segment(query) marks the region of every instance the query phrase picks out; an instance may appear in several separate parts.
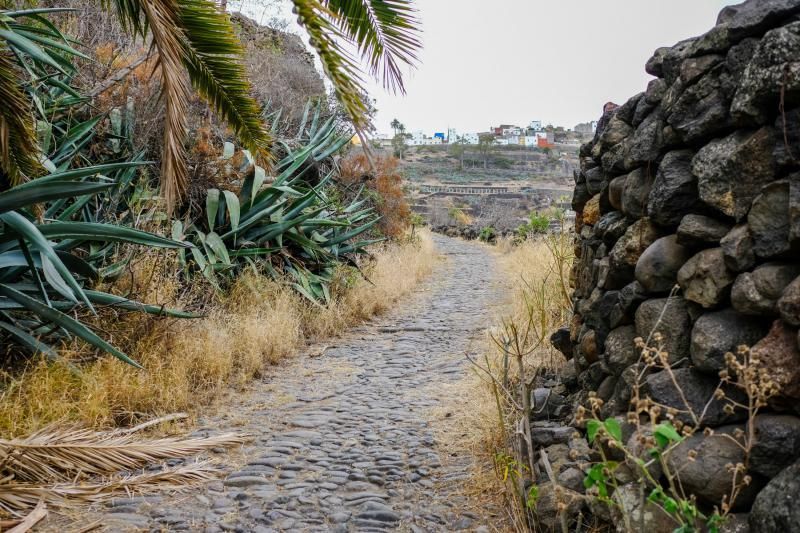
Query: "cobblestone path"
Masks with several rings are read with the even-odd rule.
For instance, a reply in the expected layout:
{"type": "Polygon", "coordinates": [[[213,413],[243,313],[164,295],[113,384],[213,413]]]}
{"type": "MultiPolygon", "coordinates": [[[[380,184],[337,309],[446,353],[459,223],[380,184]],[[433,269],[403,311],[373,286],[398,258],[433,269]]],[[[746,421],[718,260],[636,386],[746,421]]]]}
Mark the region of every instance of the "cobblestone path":
{"type": "Polygon", "coordinates": [[[200,436],[228,430],[255,435],[238,456],[227,457],[227,477],[183,494],[117,499],[99,517],[109,531],[122,529],[261,532],[292,531],[490,531],[481,515],[471,513],[459,489],[466,476],[469,457],[452,457],[438,449],[431,413],[450,402],[444,385],[458,381],[470,370],[464,354],[481,346],[475,342],[492,320],[491,306],[499,300],[491,254],[477,245],[436,236],[437,247],[445,259],[430,279],[393,311],[335,341],[318,357],[302,356],[275,368],[247,395],[221,415],[201,421],[200,436]]]}

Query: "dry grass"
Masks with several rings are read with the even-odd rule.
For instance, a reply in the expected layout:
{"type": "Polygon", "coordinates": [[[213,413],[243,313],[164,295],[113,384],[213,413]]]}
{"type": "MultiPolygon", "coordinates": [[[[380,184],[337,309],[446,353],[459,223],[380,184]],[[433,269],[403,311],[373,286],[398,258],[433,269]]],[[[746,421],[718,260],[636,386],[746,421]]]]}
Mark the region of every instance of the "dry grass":
{"type": "Polygon", "coordinates": [[[494,467],[496,452],[505,446],[505,434],[498,426],[497,408],[495,402],[478,373],[473,373],[453,384],[438,384],[435,391],[429,393],[442,397],[442,404],[432,410],[432,418],[437,422],[431,426],[436,433],[443,461],[458,461],[468,457],[468,464],[459,463],[459,467],[466,468],[468,477],[465,483],[460,480],[456,486],[449,486],[445,489],[455,490],[467,498],[469,510],[482,518],[482,522],[488,525],[492,531],[503,532],[512,530],[513,517],[509,513],[504,487],[498,480],[494,467]]]}
{"type": "Polygon", "coordinates": [[[464,408],[457,422],[458,446],[465,447],[477,458],[466,489],[475,497],[489,499],[505,510],[505,515],[492,525],[498,531],[529,531],[525,515],[514,487],[515,471],[524,469],[526,461],[518,452],[517,440],[522,414],[518,389],[520,374],[514,355],[515,350],[523,353],[524,380],[528,382],[536,371],[558,369],[565,359],[549,345],[549,337],[552,331],[566,322],[570,315],[569,289],[567,285],[572,258],[571,236],[565,232],[528,240],[516,246],[509,240],[501,240],[494,248],[507,290],[507,300],[496,326],[489,331],[480,356],[474,362],[475,377],[460,383],[460,391],[468,390],[470,394],[459,394],[468,407],[464,408]]]}
{"type": "Polygon", "coordinates": [[[506,277],[510,294],[506,315],[500,318],[497,328],[502,329],[502,323],[515,323],[521,328],[532,322],[528,346],[534,351],[525,363],[532,366],[556,369],[564,363],[563,357],[552,348],[548,341],[550,334],[568,321],[571,316],[571,290],[568,285],[569,273],[573,258],[571,234],[564,232],[529,239],[516,246],[510,246],[506,243],[500,248],[501,256],[499,264],[506,277]]]}
{"type": "MultiPolygon", "coordinates": [[[[0,435],[7,438],[27,435],[53,422],[73,422],[96,428],[131,424],[143,419],[178,411],[196,413],[232,387],[240,387],[259,375],[264,368],[298,352],[303,344],[340,333],[347,327],[383,312],[409,291],[432,270],[436,257],[430,235],[422,232],[414,242],[387,245],[374,250],[374,260],[363,268],[368,280],[344,272],[333,303],[324,308],[309,303],[285,285],[254,272],[244,273],[227,295],[213,299],[206,307],[206,317],[195,320],[150,319],[137,314],[120,315],[116,324],[106,327],[105,335],[145,367],[145,371],[138,371],[110,357],[102,357],[93,362],[72,364],[84,360],[90,352],[83,345],[65,347],[65,363],[34,361],[21,374],[5,376],[0,393],[0,435]]],[[[147,302],[169,303],[196,299],[197,295],[178,294],[178,284],[169,265],[159,259],[145,259],[137,263],[138,272],[117,289],[140,295],[147,302]]]]}

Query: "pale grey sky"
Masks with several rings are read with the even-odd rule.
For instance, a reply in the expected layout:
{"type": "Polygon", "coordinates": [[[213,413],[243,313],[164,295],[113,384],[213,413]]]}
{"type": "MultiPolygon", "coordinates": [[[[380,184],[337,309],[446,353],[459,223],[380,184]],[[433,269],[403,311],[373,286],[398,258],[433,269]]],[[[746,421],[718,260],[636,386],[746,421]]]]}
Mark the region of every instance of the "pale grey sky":
{"type": "Polygon", "coordinates": [[[424,47],[420,55],[420,66],[406,75],[407,95],[389,95],[376,83],[370,83],[370,93],[377,101],[378,114],[375,121],[378,131],[388,133],[391,120],[397,117],[410,131],[421,129],[428,134],[454,127],[463,132],[483,131],[498,123],[526,124],[535,119],[571,128],[578,123],[598,118],[605,101],[622,103],[630,96],[644,89],[651,77],[644,72],[644,64],[655,49],[704,32],[712,27],[720,8],[736,0],[415,0],[423,28],[424,47]]]}

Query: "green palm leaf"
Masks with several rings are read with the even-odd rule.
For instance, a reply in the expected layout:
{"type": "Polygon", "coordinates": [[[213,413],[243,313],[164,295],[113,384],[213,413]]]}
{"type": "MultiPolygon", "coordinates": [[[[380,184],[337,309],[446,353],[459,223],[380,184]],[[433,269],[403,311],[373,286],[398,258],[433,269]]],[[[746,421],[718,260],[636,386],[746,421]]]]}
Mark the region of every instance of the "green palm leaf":
{"type": "Polygon", "coordinates": [[[351,42],[356,43],[363,58],[368,63],[371,75],[382,80],[385,87],[390,90],[404,92],[401,68],[401,62],[411,66],[418,61],[417,52],[421,47],[418,28],[419,24],[414,7],[409,0],[328,0],[327,4],[329,9],[336,14],[339,27],[351,42]]]}
{"type": "Polygon", "coordinates": [[[416,13],[410,0],[293,0],[295,12],[298,16],[298,22],[304,26],[343,107],[356,129],[361,132],[368,126],[367,107],[364,97],[366,93],[358,64],[346,48],[348,44],[353,45],[367,63],[370,73],[383,81],[385,87],[404,92],[400,63],[412,65],[417,61],[417,51],[421,48],[416,13]]]}
{"type": "Polygon", "coordinates": [[[184,45],[184,61],[194,88],[232,128],[246,149],[256,154],[266,155],[272,140],[263,121],[260,107],[250,95],[251,89],[242,60],[244,51],[227,14],[220,12],[215,3],[205,0],[178,0],[180,21],[186,38],[184,45]]]}

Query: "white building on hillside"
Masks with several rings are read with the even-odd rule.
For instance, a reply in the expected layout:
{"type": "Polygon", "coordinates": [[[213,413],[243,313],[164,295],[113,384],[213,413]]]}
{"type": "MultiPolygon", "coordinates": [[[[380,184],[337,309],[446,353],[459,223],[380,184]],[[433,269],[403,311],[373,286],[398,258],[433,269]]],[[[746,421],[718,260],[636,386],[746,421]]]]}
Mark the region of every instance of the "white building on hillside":
{"type": "Polygon", "coordinates": [[[537,147],[540,143],[540,139],[546,141],[548,140],[548,134],[544,130],[540,132],[536,132],[532,135],[528,135],[524,136],[524,145],[527,147],[537,147]]]}
{"type": "Polygon", "coordinates": [[[408,140],[407,144],[411,146],[417,146],[438,145],[442,144],[442,138],[437,136],[431,137],[426,136],[421,130],[417,130],[411,133],[411,139],[408,140]]]}
{"type": "Polygon", "coordinates": [[[474,145],[478,145],[479,143],[479,137],[478,133],[467,133],[462,136],[466,144],[474,145]]]}
{"type": "Polygon", "coordinates": [[[448,129],[448,143],[451,144],[460,143],[470,145],[475,145],[479,144],[479,137],[478,133],[466,133],[459,135],[454,128],[448,129]]]}
{"type": "Polygon", "coordinates": [[[529,128],[535,131],[540,131],[543,129],[542,126],[542,122],[539,120],[534,120],[530,122],[529,128]]]}

